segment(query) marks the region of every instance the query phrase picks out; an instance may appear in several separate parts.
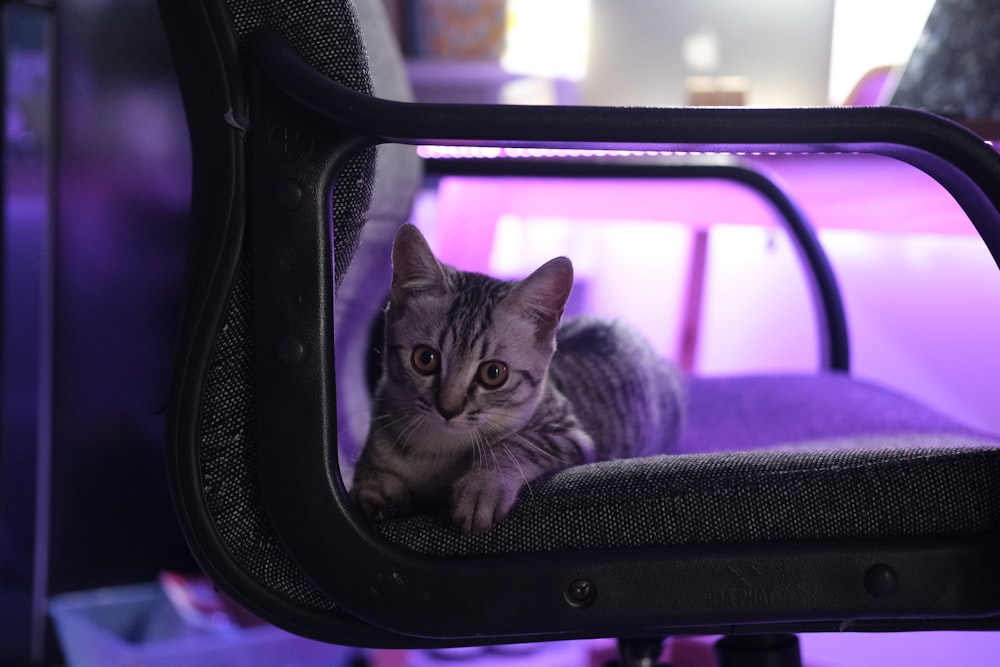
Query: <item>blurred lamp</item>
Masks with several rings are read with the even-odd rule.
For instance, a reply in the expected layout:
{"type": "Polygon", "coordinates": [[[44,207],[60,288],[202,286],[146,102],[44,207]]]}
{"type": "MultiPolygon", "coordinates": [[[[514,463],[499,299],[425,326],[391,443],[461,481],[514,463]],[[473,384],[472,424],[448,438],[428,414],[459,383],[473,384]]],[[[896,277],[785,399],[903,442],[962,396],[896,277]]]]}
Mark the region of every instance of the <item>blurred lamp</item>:
{"type": "Polygon", "coordinates": [[[589,38],[590,0],[508,0],[506,46],[501,62],[504,69],[514,73],[553,79],[581,80],[586,74],[589,38]]]}

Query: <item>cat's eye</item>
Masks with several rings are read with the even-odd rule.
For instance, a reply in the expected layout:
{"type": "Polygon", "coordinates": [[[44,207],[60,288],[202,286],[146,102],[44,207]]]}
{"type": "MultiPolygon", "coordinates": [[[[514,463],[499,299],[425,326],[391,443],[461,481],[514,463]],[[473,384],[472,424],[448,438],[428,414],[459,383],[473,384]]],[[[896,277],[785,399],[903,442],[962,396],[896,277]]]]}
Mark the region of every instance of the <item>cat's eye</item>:
{"type": "Polygon", "coordinates": [[[411,358],[411,362],[415,370],[422,374],[429,375],[436,373],[440,365],[440,357],[437,351],[425,345],[418,345],[413,348],[411,358]]]}
{"type": "Polygon", "coordinates": [[[485,388],[490,389],[496,389],[503,385],[507,380],[509,375],[507,366],[503,362],[497,361],[488,361],[481,364],[477,370],[476,379],[479,384],[485,388]]]}

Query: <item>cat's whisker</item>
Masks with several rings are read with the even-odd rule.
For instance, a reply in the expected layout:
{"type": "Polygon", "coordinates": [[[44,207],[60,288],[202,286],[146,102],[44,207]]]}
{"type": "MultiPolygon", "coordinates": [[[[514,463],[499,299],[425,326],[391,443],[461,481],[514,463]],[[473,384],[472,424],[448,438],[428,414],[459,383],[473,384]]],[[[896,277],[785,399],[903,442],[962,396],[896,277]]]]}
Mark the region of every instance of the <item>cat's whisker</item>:
{"type": "MultiPolygon", "coordinates": [[[[573,427],[567,424],[547,424],[546,428],[551,431],[556,432],[567,432],[573,430],[573,427]]],[[[518,419],[520,415],[513,413],[507,413],[494,408],[490,410],[490,415],[498,415],[502,417],[506,417],[512,419],[518,419]]]]}
{"type": "Polygon", "coordinates": [[[513,437],[530,448],[547,457],[554,461],[562,463],[564,459],[544,450],[524,436],[520,433],[514,432],[507,437],[513,437]]]}
{"type": "Polygon", "coordinates": [[[489,471],[489,461],[487,457],[491,450],[487,443],[481,439],[475,431],[470,434],[474,443],[474,451],[478,452],[479,456],[479,471],[489,471]]]}
{"type": "Polygon", "coordinates": [[[556,455],[543,449],[520,434],[515,434],[516,437],[530,448],[535,451],[549,458],[554,461],[561,463],[565,462],[564,458],[556,455]]]}
{"type": "Polygon", "coordinates": [[[424,420],[422,415],[418,413],[410,416],[409,420],[399,432],[396,439],[393,443],[393,448],[398,448],[405,452],[410,439],[423,425],[424,420]]]}
{"type": "MultiPolygon", "coordinates": [[[[495,476],[502,476],[502,471],[498,458],[497,460],[496,452],[494,447],[490,447],[487,451],[489,452],[493,461],[495,468],[495,476]]],[[[486,470],[489,470],[488,466],[486,470]]]]}
{"type": "Polygon", "coordinates": [[[534,501],[534,493],[529,481],[526,476],[522,467],[517,459],[507,446],[502,444],[501,446],[504,452],[513,464],[522,479],[524,487],[527,489],[532,501],[534,501]]]}
{"type": "MultiPolygon", "coordinates": [[[[369,420],[369,433],[374,434],[379,432],[397,423],[406,416],[388,414],[374,417],[369,420]],[[388,422],[381,424],[379,422],[388,422]],[[377,426],[379,428],[373,428],[377,426]]],[[[350,425],[345,423],[337,431],[342,435],[351,432],[350,425]]]]}
{"type": "Polygon", "coordinates": [[[480,462],[479,442],[476,436],[476,431],[469,432],[469,441],[471,452],[471,461],[473,465],[480,462]]]}
{"type": "Polygon", "coordinates": [[[482,423],[480,429],[477,429],[477,433],[484,443],[491,446],[494,442],[498,442],[503,439],[505,432],[487,418],[487,420],[482,423]]]}
{"type": "MultiPolygon", "coordinates": [[[[502,432],[496,425],[489,421],[483,423],[483,430],[486,436],[495,436],[488,440],[481,432],[479,436],[484,443],[484,447],[486,447],[492,456],[497,469],[501,468],[500,464],[496,457],[495,450],[497,446],[507,449],[503,442],[502,432]]],[[[509,449],[506,453],[510,454],[509,449]]]]}
{"type": "Polygon", "coordinates": [[[422,418],[420,414],[414,411],[408,411],[400,415],[391,415],[397,418],[380,426],[369,433],[369,437],[379,434],[403,422],[407,422],[400,431],[399,435],[408,428],[414,419],[418,420],[422,418]]]}
{"type": "Polygon", "coordinates": [[[377,430],[372,431],[377,425],[381,427],[382,423],[392,420],[393,423],[400,418],[400,413],[391,411],[386,412],[379,414],[371,409],[365,408],[359,408],[352,410],[338,411],[338,418],[345,418],[340,420],[340,427],[337,432],[342,435],[346,434],[350,432],[350,427],[347,423],[351,418],[359,416],[364,417],[368,423],[370,432],[377,432],[377,430]]]}

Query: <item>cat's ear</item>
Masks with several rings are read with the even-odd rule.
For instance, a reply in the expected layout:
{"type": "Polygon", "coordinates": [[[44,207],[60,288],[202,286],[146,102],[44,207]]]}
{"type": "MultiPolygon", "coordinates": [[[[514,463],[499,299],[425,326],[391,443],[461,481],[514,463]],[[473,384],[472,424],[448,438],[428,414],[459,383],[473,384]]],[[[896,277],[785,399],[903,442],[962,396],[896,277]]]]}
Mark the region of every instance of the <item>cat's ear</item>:
{"type": "Polygon", "coordinates": [[[558,257],[546,263],[526,278],[515,285],[508,298],[529,317],[537,322],[539,340],[548,336],[558,327],[573,286],[573,265],[567,257],[558,257]]]}
{"type": "Polygon", "coordinates": [[[391,297],[394,303],[402,304],[407,297],[415,294],[442,290],[445,286],[447,278],[443,267],[434,256],[427,242],[419,230],[411,224],[404,224],[397,232],[393,245],[392,256],[393,273],[391,287],[391,297]]]}

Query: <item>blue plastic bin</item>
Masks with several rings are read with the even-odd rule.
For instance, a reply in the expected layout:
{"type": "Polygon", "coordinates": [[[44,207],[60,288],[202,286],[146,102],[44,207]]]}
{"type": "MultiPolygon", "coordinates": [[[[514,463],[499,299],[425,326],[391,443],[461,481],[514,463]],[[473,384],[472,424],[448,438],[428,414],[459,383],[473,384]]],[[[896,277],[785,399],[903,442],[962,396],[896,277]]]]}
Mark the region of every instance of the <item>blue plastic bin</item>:
{"type": "Polygon", "coordinates": [[[360,655],[357,649],[320,643],[293,635],[268,625],[220,630],[197,628],[186,623],[174,609],[158,584],[151,583],[66,594],[54,597],[49,603],[68,667],[339,667],[360,655]]]}

